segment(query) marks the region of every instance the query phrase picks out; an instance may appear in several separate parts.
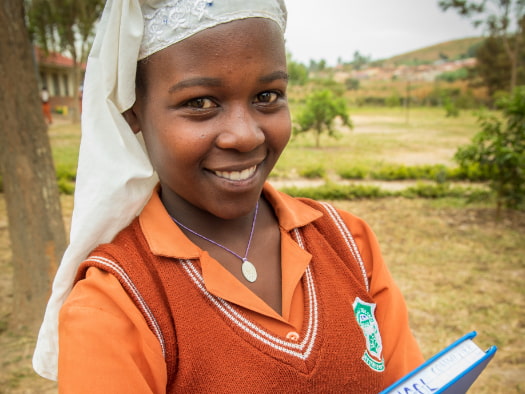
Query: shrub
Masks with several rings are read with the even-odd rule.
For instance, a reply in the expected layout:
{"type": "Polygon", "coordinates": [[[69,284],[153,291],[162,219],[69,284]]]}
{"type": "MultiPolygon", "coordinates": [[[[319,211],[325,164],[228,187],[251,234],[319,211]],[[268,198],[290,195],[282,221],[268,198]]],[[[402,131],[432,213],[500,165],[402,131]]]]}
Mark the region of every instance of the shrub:
{"type": "Polygon", "coordinates": [[[294,197],[305,197],[320,200],[350,200],[370,198],[377,198],[386,197],[392,195],[391,193],[376,186],[366,185],[340,185],[330,183],[317,187],[301,188],[295,187],[283,188],[282,191],[294,197]]]}
{"type": "Polygon", "coordinates": [[[444,99],[443,107],[445,108],[446,113],[446,117],[458,117],[459,115],[459,110],[455,102],[451,99],[447,97],[447,98],[444,99]]]}
{"type": "Polygon", "coordinates": [[[491,194],[488,190],[476,188],[453,187],[448,183],[434,184],[426,183],[419,183],[416,185],[408,188],[399,192],[399,195],[408,198],[428,198],[433,199],[449,197],[458,198],[465,198],[469,201],[480,201],[489,199],[491,194]]]}
{"type": "Polygon", "coordinates": [[[306,178],[310,179],[321,178],[325,177],[326,173],[326,172],[325,168],[321,165],[316,165],[318,166],[311,166],[304,169],[300,171],[300,175],[306,178]]]}
{"type": "Polygon", "coordinates": [[[490,181],[490,187],[496,194],[497,208],[503,207],[516,209],[522,208],[525,203],[525,85],[515,89],[512,95],[500,99],[497,103],[498,107],[502,109],[505,122],[494,116],[481,115],[479,119],[481,130],[473,138],[471,144],[459,148],[454,157],[462,168],[477,165],[490,181]]]}
{"type": "Polygon", "coordinates": [[[438,173],[446,172],[446,168],[440,165],[438,166],[427,165],[419,166],[415,166],[395,165],[391,164],[389,165],[385,165],[370,173],[371,178],[379,180],[394,180],[423,179],[436,180],[438,173]]]}
{"type": "Polygon", "coordinates": [[[336,172],[341,178],[346,179],[365,179],[368,174],[368,172],[366,169],[358,167],[352,167],[348,168],[340,169],[336,172]]]}
{"type": "Polygon", "coordinates": [[[370,173],[370,177],[373,179],[382,180],[402,180],[409,179],[408,171],[406,166],[402,165],[385,165],[376,170],[375,170],[370,173]]]}
{"type": "Polygon", "coordinates": [[[478,181],[487,181],[489,178],[487,173],[482,169],[478,163],[469,163],[468,165],[460,166],[450,170],[448,172],[449,179],[459,180],[478,181]]]}
{"type": "Polygon", "coordinates": [[[302,86],[307,82],[308,78],[308,70],[306,66],[300,63],[294,61],[288,58],[288,72],[289,76],[290,84],[293,84],[302,86]]]}
{"type": "Polygon", "coordinates": [[[352,78],[347,78],[345,81],[345,85],[348,91],[349,90],[359,90],[360,82],[358,79],[352,78]]]}
{"type": "Polygon", "coordinates": [[[56,171],[56,176],[58,180],[62,179],[68,181],[75,181],[76,179],[76,171],[66,166],[57,166],[56,171]]]}
{"type": "Polygon", "coordinates": [[[415,197],[430,198],[457,197],[457,195],[453,195],[452,190],[449,184],[441,183],[443,184],[438,184],[418,183],[416,186],[409,187],[401,192],[404,197],[413,198],[415,197]]]}
{"type": "Polygon", "coordinates": [[[487,181],[486,176],[477,165],[473,165],[463,168],[448,168],[442,164],[411,166],[388,164],[383,166],[378,169],[371,172],[370,177],[377,180],[430,180],[442,183],[451,180],[487,181]]]}
{"type": "Polygon", "coordinates": [[[70,195],[74,193],[75,188],[76,174],[76,170],[71,169],[71,167],[64,165],[60,166],[59,164],[56,169],[56,175],[58,188],[60,193],[66,194],[70,195]]]}
{"type": "Polygon", "coordinates": [[[382,97],[368,96],[364,96],[366,97],[357,97],[354,104],[360,107],[365,106],[379,106],[384,107],[386,103],[386,98],[382,97]]]}
{"type": "Polygon", "coordinates": [[[57,182],[59,190],[60,193],[64,194],[71,195],[74,193],[75,187],[75,183],[64,178],[60,178],[57,182]]]}
{"type": "Polygon", "coordinates": [[[486,189],[476,188],[453,187],[447,183],[438,184],[432,183],[418,183],[417,185],[398,191],[387,191],[377,186],[365,185],[340,185],[329,183],[321,186],[304,188],[294,187],[283,188],[282,191],[294,197],[304,197],[319,200],[346,200],[369,199],[391,197],[398,196],[408,198],[426,198],[430,199],[445,198],[465,198],[468,202],[477,201],[486,201],[491,199],[492,192],[486,189]]]}
{"type": "Polygon", "coordinates": [[[401,98],[397,92],[393,92],[390,96],[386,98],[385,102],[386,106],[391,107],[397,107],[401,106],[402,101],[401,98]]]}

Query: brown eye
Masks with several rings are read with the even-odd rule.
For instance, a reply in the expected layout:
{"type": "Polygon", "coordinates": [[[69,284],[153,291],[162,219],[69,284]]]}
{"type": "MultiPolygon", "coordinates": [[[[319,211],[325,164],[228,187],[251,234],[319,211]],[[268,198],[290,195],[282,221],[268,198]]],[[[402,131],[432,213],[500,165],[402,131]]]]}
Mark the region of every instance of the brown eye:
{"type": "Polygon", "coordinates": [[[266,91],[268,92],[263,92],[257,95],[256,98],[255,102],[262,103],[272,103],[276,101],[279,97],[279,93],[271,91],[266,91]]]}
{"type": "Polygon", "coordinates": [[[207,98],[196,98],[198,99],[193,99],[187,102],[186,105],[188,107],[198,109],[206,109],[213,108],[217,106],[211,99],[207,98]]]}

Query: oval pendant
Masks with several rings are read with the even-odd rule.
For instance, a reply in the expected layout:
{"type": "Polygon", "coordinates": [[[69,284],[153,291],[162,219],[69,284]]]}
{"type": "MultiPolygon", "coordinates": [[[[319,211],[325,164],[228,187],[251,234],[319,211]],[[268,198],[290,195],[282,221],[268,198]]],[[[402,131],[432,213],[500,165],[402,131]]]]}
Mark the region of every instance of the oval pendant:
{"type": "Polygon", "coordinates": [[[256,281],[257,277],[257,272],[255,267],[250,261],[246,260],[244,260],[242,264],[242,273],[246,280],[252,283],[256,281]]]}

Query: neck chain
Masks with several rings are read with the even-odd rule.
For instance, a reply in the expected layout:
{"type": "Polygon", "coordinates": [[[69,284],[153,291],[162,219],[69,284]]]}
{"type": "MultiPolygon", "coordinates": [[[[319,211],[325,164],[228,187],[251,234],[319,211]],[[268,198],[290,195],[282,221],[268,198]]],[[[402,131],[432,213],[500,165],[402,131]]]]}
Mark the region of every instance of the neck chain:
{"type": "Polygon", "coordinates": [[[258,211],[259,202],[258,200],[256,205],[249,238],[245,253],[243,257],[226,247],[213,240],[206,237],[189,228],[181,223],[176,219],[172,216],[172,220],[179,226],[191,233],[221,248],[232,254],[238,258],[242,260],[242,273],[246,280],[252,283],[256,281],[257,277],[257,272],[255,266],[247,259],[249,252],[254,232],[258,211]]]}

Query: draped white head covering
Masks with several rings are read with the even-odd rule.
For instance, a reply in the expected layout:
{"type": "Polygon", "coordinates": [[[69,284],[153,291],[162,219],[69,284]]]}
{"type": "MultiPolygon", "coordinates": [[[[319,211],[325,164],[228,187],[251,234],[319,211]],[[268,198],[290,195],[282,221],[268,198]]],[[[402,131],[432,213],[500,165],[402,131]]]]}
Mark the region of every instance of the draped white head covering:
{"type": "Polygon", "coordinates": [[[70,244],[65,253],[54,280],[52,292],[40,331],[33,359],[33,366],[36,372],[49,379],[57,380],[58,342],[58,313],[71,290],[78,266],[97,245],[108,242],[140,213],[158,180],[150,162],[140,133],[134,134],[122,115],[135,102],[135,78],[137,61],[201,31],[219,24],[251,17],[261,17],[270,19],[278,23],[284,33],[286,18],[285,0],[107,0],[87,64],[83,95],[82,134],[76,182],[75,203],[71,225],[70,244]]]}

